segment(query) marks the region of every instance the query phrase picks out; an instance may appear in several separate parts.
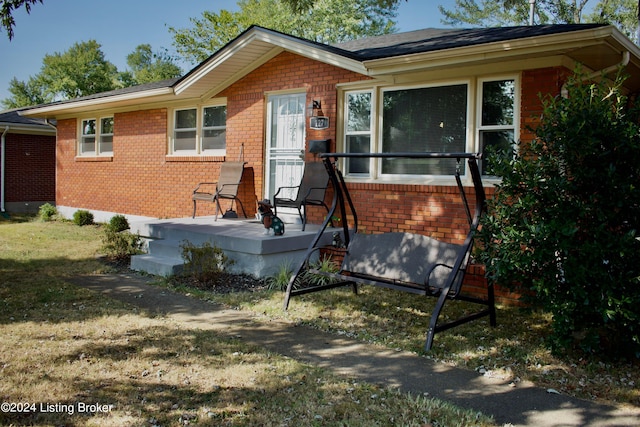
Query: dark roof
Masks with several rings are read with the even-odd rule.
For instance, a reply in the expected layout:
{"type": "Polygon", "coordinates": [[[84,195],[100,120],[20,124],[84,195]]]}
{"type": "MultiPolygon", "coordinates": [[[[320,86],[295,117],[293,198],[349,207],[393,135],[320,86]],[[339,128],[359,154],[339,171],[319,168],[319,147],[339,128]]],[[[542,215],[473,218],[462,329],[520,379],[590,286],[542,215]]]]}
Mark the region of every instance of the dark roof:
{"type": "Polygon", "coordinates": [[[35,108],[46,105],[61,105],[67,103],[97,99],[140,92],[148,90],[167,88],[172,87],[181,78],[173,78],[171,79],[164,80],[138,85],[132,86],[94,94],[81,97],[44,104],[28,107],[31,108],[35,108]]]}
{"type": "MultiPolygon", "coordinates": [[[[257,31],[269,33],[338,55],[358,61],[364,61],[420,53],[498,42],[551,35],[596,28],[606,26],[606,24],[559,24],[550,25],[460,29],[440,29],[430,28],[421,30],[370,37],[332,45],[325,44],[290,35],[262,27],[253,25],[201,63],[181,77],[99,93],[79,98],[55,102],[46,105],[60,105],[73,102],[97,99],[157,89],[174,87],[189,76],[195,73],[208,62],[251,31],[257,31]]],[[[41,106],[33,106],[29,108],[35,108],[41,106]]]]}
{"type": "Polygon", "coordinates": [[[557,34],[602,27],[607,24],[568,24],[564,25],[547,25],[462,29],[436,29],[432,28],[408,32],[371,37],[342,43],[333,46],[349,52],[360,60],[371,60],[417,53],[421,53],[498,42],[557,34]]]}
{"type": "MultiPolygon", "coordinates": [[[[8,126],[15,125],[21,126],[40,127],[49,128],[49,126],[44,119],[24,117],[18,113],[24,109],[16,109],[10,110],[0,111],[0,127],[5,126],[10,125],[8,126]]],[[[0,128],[0,133],[3,130],[0,128]]]]}

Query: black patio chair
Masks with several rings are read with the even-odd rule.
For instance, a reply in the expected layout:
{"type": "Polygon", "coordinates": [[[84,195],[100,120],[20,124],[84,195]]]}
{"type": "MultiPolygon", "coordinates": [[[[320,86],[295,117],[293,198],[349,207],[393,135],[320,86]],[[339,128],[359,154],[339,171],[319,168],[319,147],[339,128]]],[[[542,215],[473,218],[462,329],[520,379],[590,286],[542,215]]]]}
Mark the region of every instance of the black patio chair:
{"type": "Polygon", "coordinates": [[[229,199],[237,201],[246,219],[246,213],[240,199],[237,196],[243,173],[246,162],[242,161],[237,162],[224,162],[221,166],[219,178],[217,182],[205,182],[199,183],[192,193],[193,207],[193,213],[192,217],[195,218],[197,201],[210,201],[216,203],[216,209],[215,220],[217,221],[218,214],[221,210],[219,199],[229,199]],[[208,192],[200,190],[202,186],[215,186],[215,191],[208,192]]]}
{"type": "Polygon", "coordinates": [[[301,182],[299,186],[280,187],[274,195],[274,212],[277,216],[277,209],[283,207],[296,208],[302,221],[302,231],[305,230],[307,219],[307,206],[323,206],[329,213],[329,209],[324,200],[329,181],[329,176],[322,162],[306,162],[304,168],[304,170],[301,182]],[[283,189],[297,189],[297,193],[295,199],[282,197],[277,197],[283,189]]]}

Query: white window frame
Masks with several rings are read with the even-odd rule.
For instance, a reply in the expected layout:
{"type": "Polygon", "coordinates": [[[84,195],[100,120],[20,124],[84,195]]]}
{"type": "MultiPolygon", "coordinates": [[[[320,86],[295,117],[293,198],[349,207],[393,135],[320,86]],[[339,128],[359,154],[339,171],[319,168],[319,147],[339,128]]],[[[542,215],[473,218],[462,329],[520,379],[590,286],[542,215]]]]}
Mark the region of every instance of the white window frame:
{"type": "Polygon", "coordinates": [[[103,121],[110,118],[113,123],[113,127],[115,128],[115,121],[113,116],[109,116],[107,117],[101,117],[99,120],[99,133],[98,146],[100,155],[113,155],[113,142],[114,132],[105,132],[103,129],[103,121]],[[104,150],[102,149],[104,137],[111,137],[111,150],[104,150]]]}
{"type": "Polygon", "coordinates": [[[227,108],[226,100],[222,101],[196,105],[190,105],[173,108],[169,113],[170,126],[168,150],[168,155],[177,157],[184,156],[226,156],[226,136],[225,139],[225,149],[204,149],[202,144],[205,130],[226,130],[226,119],[224,126],[204,127],[204,113],[205,109],[215,107],[223,107],[227,108]],[[195,132],[195,145],[193,150],[175,150],[176,132],[195,132]],[[176,117],[178,111],[196,110],[196,119],[195,128],[176,128],[176,117]]]}
{"type": "MultiPolygon", "coordinates": [[[[482,140],[481,135],[483,131],[492,131],[509,130],[513,131],[513,137],[514,143],[520,139],[520,116],[521,112],[520,97],[521,89],[519,75],[515,74],[506,74],[504,75],[494,75],[481,77],[477,79],[476,114],[476,121],[474,138],[476,142],[474,151],[478,152],[482,152],[483,147],[481,146],[482,140]],[[490,82],[503,81],[506,80],[513,80],[514,84],[513,115],[513,123],[510,125],[483,125],[482,121],[483,93],[483,87],[485,82],[490,82]]],[[[483,175],[483,179],[499,179],[498,177],[487,175],[483,175]]]]}
{"type": "Polygon", "coordinates": [[[107,151],[101,151],[101,142],[103,136],[111,136],[113,139],[113,133],[102,133],[102,121],[105,119],[110,119],[114,120],[114,128],[115,124],[114,116],[110,115],[105,116],[95,117],[84,117],[78,119],[78,136],[79,134],[77,152],[78,157],[86,157],[113,156],[113,150],[107,151]],[[84,130],[86,122],[94,121],[95,134],[85,134],[84,130]],[[93,138],[93,150],[89,151],[84,151],[85,141],[87,138],[93,138]]]}
{"type": "MultiPolygon", "coordinates": [[[[466,98],[467,110],[465,114],[466,125],[464,147],[467,152],[470,146],[469,130],[473,125],[471,118],[473,105],[472,92],[472,81],[469,79],[456,79],[425,84],[398,86],[390,86],[381,88],[378,104],[384,103],[384,93],[393,91],[419,89],[443,87],[449,86],[466,85],[466,98]]],[[[428,181],[450,180],[450,175],[438,175],[430,174],[426,175],[404,174],[382,174],[382,163],[383,159],[376,159],[377,180],[383,182],[402,182],[411,183],[428,181]]],[[[378,136],[376,139],[376,152],[381,154],[382,150],[384,129],[383,116],[383,106],[379,105],[380,111],[378,118],[378,136]]]]}
{"type": "Polygon", "coordinates": [[[224,125],[211,126],[207,127],[204,124],[204,113],[205,109],[212,108],[218,108],[222,107],[227,108],[226,104],[214,104],[212,105],[206,105],[201,108],[201,121],[202,125],[198,128],[202,130],[199,139],[200,141],[200,149],[201,153],[206,155],[223,156],[226,154],[226,135],[225,136],[225,149],[205,149],[202,144],[204,139],[204,134],[206,130],[224,130],[226,134],[226,118],[224,125]]]}
{"type": "MultiPolygon", "coordinates": [[[[518,141],[520,137],[521,103],[521,81],[520,74],[508,73],[437,82],[428,84],[396,86],[375,84],[371,86],[355,85],[345,85],[341,87],[342,109],[343,116],[341,134],[342,150],[347,152],[347,136],[354,134],[347,131],[348,105],[348,94],[367,92],[372,93],[371,107],[372,115],[371,152],[381,152],[383,128],[381,108],[384,91],[391,91],[417,88],[447,86],[461,84],[467,84],[467,127],[465,147],[466,152],[481,152],[481,132],[493,130],[513,130],[514,141],[518,141]],[[482,125],[482,118],[483,84],[488,81],[514,80],[514,88],[513,125],[482,125]]],[[[381,159],[371,159],[370,173],[367,177],[362,174],[348,174],[343,160],[342,164],[346,179],[353,182],[357,181],[387,183],[427,184],[433,183],[446,185],[453,183],[452,177],[436,175],[416,175],[380,174],[381,159]]],[[[483,180],[491,182],[500,178],[484,175],[483,180]]]]}
{"type": "MultiPolygon", "coordinates": [[[[353,136],[369,136],[369,149],[372,153],[375,148],[376,122],[376,92],[375,88],[367,88],[369,89],[353,90],[344,91],[344,105],[343,109],[344,113],[343,134],[343,146],[345,152],[349,152],[348,147],[348,137],[353,136]],[[370,112],[370,116],[369,131],[348,131],[349,105],[349,95],[356,95],[358,94],[369,94],[371,99],[370,112]]],[[[345,160],[345,174],[352,178],[370,180],[374,175],[374,159],[369,159],[369,173],[349,173],[347,164],[349,160],[345,160]]]]}

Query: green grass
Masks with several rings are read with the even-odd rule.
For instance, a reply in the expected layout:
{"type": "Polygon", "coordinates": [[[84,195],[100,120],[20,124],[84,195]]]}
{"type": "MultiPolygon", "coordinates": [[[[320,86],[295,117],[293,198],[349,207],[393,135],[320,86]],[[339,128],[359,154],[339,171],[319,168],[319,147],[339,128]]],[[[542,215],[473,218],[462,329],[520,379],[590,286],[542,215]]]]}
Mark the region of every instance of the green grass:
{"type": "MultiPolygon", "coordinates": [[[[403,394],[393,389],[358,382],[233,339],[223,338],[210,331],[199,330],[177,322],[170,317],[151,316],[135,308],[70,284],[69,278],[79,274],[103,273],[110,270],[97,257],[101,242],[101,227],[96,225],[79,227],[67,222],[43,222],[14,217],[10,220],[0,219],[0,357],[0,402],[29,403],[29,412],[0,412],[0,425],[77,426],[220,426],[369,426],[373,425],[436,426],[492,426],[492,419],[428,397],[403,394]],[[100,404],[109,409],[104,412],[77,413],[82,404],[100,404]]],[[[257,307],[273,300],[280,304],[279,293],[260,296],[257,307]]],[[[207,297],[206,292],[198,291],[198,296],[207,297]]]]}
{"type": "MultiPolygon", "coordinates": [[[[412,351],[439,362],[480,372],[512,382],[516,388],[521,381],[530,381],[540,387],[553,389],[565,394],[606,403],[640,406],[640,361],[613,361],[575,354],[562,357],[554,356],[547,347],[545,340],[551,327],[551,317],[546,313],[511,307],[498,306],[497,327],[490,327],[488,317],[436,334],[432,350],[426,354],[423,348],[429,321],[436,299],[362,285],[357,296],[346,288],[320,292],[292,298],[287,312],[282,311],[283,293],[270,291],[253,294],[236,293],[223,295],[205,293],[202,297],[270,317],[283,319],[367,342],[381,344],[390,348],[412,351]]],[[[448,301],[440,317],[445,320],[457,318],[478,308],[472,304],[458,301],[448,301]]]]}

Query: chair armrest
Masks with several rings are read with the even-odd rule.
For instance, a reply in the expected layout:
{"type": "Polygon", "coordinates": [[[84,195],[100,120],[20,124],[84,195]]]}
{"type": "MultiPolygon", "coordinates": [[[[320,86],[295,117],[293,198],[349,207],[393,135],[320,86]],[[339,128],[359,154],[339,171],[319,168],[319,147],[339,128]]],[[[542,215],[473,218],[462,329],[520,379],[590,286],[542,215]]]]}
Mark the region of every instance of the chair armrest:
{"type": "Polygon", "coordinates": [[[301,186],[286,186],[282,187],[279,187],[275,194],[273,195],[274,199],[279,194],[282,189],[289,189],[298,188],[301,186]]]}
{"type": "Polygon", "coordinates": [[[193,193],[195,193],[199,190],[201,186],[206,185],[217,185],[217,182],[200,182],[202,183],[198,183],[196,187],[193,191],[193,193]]]}

